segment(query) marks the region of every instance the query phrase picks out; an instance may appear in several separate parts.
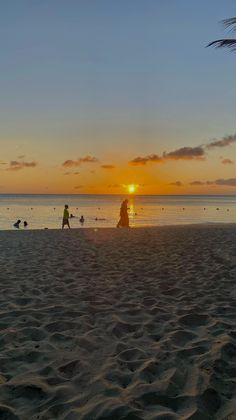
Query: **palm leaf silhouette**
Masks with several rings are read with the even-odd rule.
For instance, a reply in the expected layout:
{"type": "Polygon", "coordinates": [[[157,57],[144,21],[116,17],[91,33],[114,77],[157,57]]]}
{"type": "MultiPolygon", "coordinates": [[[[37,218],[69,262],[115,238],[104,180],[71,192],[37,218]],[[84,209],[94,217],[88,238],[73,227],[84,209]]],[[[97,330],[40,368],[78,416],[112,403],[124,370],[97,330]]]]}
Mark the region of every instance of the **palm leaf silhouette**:
{"type": "MultiPolygon", "coordinates": [[[[217,48],[227,48],[231,50],[232,51],[236,51],[236,39],[232,38],[228,39],[222,39],[211,42],[206,46],[209,47],[213,46],[217,48]]],[[[222,22],[226,28],[231,28],[231,31],[236,31],[236,17],[232,18],[231,18],[223,20],[222,22]]]]}

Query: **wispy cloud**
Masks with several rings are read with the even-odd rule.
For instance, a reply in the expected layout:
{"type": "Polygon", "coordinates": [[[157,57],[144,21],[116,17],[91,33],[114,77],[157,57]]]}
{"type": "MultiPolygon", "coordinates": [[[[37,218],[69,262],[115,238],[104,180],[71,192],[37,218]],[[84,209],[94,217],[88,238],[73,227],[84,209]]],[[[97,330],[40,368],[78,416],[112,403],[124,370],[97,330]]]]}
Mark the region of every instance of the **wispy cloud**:
{"type": "Polygon", "coordinates": [[[97,158],[92,156],[88,156],[90,155],[73,160],[70,159],[63,162],[62,166],[68,168],[80,166],[82,164],[91,163],[95,163],[99,162],[97,158]]]}
{"type": "Polygon", "coordinates": [[[205,181],[192,181],[190,184],[190,185],[195,186],[206,185],[210,185],[227,186],[236,186],[236,178],[230,178],[228,179],[218,179],[211,181],[210,180],[203,182],[205,181]]]}
{"type": "Polygon", "coordinates": [[[230,159],[226,158],[221,161],[223,165],[224,164],[235,164],[233,163],[235,162],[230,159]]]}
{"type": "Polygon", "coordinates": [[[229,186],[236,186],[236,178],[232,178],[228,179],[218,179],[214,181],[215,186],[216,185],[229,186]]]}
{"type": "Polygon", "coordinates": [[[114,165],[108,164],[105,164],[101,165],[101,168],[106,169],[113,169],[116,167],[114,165]]]}
{"type": "Polygon", "coordinates": [[[180,187],[183,186],[182,182],[178,181],[173,182],[169,183],[169,185],[180,187]]]}
{"type": "Polygon", "coordinates": [[[226,136],[219,140],[215,139],[205,146],[208,149],[210,149],[218,147],[223,148],[221,147],[226,147],[236,142],[236,134],[232,135],[230,135],[226,136]]]}
{"type": "Polygon", "coordinates": [[[184,147],[168,153],[164,152],[163,155],[163,159],[183,160],[191,160],[195,159],[200,160],[204,159],[205,155],[205,151],[204,151],[203,147],[199,146],[197,147],[184,147]]]}
{"type": "Polygon", "coordinates": [[[37,166],[37,162],[35,161],[30,162],[18,161],[12,161],[9,163],[9,167],[5,170],[14,171],[16,171],[21,170],[25,168],[35,168],[37,166]]]}
{"type": "Polygon", "coordinates": [[[153,154],[142,157],[137,157],[130,161],[129,164],[135,166],[143,166],[147,164],[148,163],[159,163],[163,162],[163,158],[158,155],[154,154],[153,154]]]}
{"type": "Polygon", "coordinates": [[[190,185],[193,186],[199,186],[204,185],[207,183],[200,181],[196,181],[198,180],[190,182],[190,185]]]}
{"type": "Polygon", "coordinates": [[[122,186],[119,184],[110,184],[109,183],[108,188],[118,188],[122,186]]]}
{"type": "Polygon", "coordinates": [[[78,185],[73,187],[75,188],[73,189],[79,189],[83,188],[83,185],[78,185]]]}
{"type": "Polygon", "coordinates": [[[171,152],[163,152],[162,156],[155,154],[149,155],[142,157],[137,157],[130,161],[129,164],[135,166],[143,166],[147,164],[148,163],[162,163],[169,160],[203,160],[205,157],[205,152],[203,148],[204,147],[199,146],[197,147],[184,147],[171,152]]]}
{"type": "Polygon", "coordinates": [[[205,160],[206,156],[206,152],[214,148],[219,148],[226,147],[236,142],[236,134],[232,135],[226,136],[219,140],[214,140],[207,144],[200,145],[195,147],[191,147],[187,146],[168,152],[163,152],[162,155],[155,154],[151,154],[146,156],[141,157],[139,156],[131,160],[128,164],[135,166],[143,166],[149,163],[162,163],[169,160],[197,160],[197,161],[201,160],[205,160]]]}
{"type": "Polygon", "coordinates": [[[80,174],[80,172],[72,172],[68,171],[64,173],[65,176],[76,175],[80,174]]]}

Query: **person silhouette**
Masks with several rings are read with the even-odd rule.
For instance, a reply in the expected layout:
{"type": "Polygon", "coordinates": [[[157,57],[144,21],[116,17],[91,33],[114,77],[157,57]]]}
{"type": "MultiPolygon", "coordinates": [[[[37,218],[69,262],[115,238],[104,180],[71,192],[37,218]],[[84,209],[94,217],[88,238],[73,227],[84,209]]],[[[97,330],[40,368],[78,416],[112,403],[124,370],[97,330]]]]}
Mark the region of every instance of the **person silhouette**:
{"type": "Polygon", "coordinates": [[[18,229],[19,229],[21,221],[22,220],[17,220],[16,224],[15,222],[13,226],[18,229]]]}
{"type": "Polygon", "coordinates": [[[129,227],[129,223],[128,208],[128,199],[125,199],[122,203],[120,209],[120,217],[119,221],[117,225],[118,229],[120,227],[129,227]]]}
{"type": "Polygon", "coordinates": [[[28,225],[27,221],[24,221],[24,224],[23,222],[25,229],[28,225]]]}
{"type": "Polygon", "coordinates": [[[69,217],[69,212],[68,210],[69,206],[67,205],[65,205],[64,209],[63,218],[62,225],[62,229],[64,229],[64,226],[67,225],[70,230],[69,217]]]}
{"type": "Polygon", "coordinates": [[[80,218],[80,220],[79,220],[81,224],[83,224],[85,220],[83,214],[80,218]]]}

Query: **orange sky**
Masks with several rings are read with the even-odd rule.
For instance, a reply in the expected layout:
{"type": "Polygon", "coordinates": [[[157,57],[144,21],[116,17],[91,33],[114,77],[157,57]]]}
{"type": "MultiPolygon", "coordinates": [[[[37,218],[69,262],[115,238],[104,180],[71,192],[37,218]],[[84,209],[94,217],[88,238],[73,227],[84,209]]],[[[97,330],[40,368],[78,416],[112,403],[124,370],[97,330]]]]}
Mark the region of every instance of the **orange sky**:
{"type": "Polygon", "coordinates": [[[235,72],[235,54],[205,47],[210,41],[225,36],[224,28],[217,23],[226,16],[234,16],[235,4],[230,0],[214,3],[214,9],[205,1],[192,2],[185,0],[181,2],[155,1],[115,1],[101,0],[93,3],[92,8],[90,2],[60,2],[53,0],[46,2],[32,2],[31,7],[24,1],[13,0],[2,5],[0,17],[1,30],[0,117],[0,168],[1,174],[0,193],[86,193],[119,194],[126,193],[126,184],[136,184],[138,194],[235,194],[236,187],[235,163],[236,159],[235,100],[236,95],[235,72]]]}
{"type": "MultiPolygon", "coordinates": [[[[159,152],[160,160],[156,162],[152,155],[143,156],[138,158],[145,160],[146,164],[133,165],[131,161],[137,156],[131,154],[129,160],[123,161],[118,156],[104,159],[90,155],[86,155],[75,158],[69,154],[67,159],[57,163],[51,164],[36,160],[33,154],[29,157],[21,155],[10,161],[1,160],[1,183],[0,187],[2,193],[62,193],[79,194],[83,193],[94,194],[122,194],[127,192],[127,186],[133,183],[136,187],[136,193],[141,194],[234,194],[236,182],[233,156],[236,150],[233,137],[232,143],[225,146],[215,146],[213,151],[204,147],[204,156],[200,159],[190,156],[194,148],[187,150],[188,157],[179,155],[179,150],[183,153],[182,148],[169,152],[171,158],[159,152]]],[[[220,138],[219,142],[225,141],[220,138]]]]}

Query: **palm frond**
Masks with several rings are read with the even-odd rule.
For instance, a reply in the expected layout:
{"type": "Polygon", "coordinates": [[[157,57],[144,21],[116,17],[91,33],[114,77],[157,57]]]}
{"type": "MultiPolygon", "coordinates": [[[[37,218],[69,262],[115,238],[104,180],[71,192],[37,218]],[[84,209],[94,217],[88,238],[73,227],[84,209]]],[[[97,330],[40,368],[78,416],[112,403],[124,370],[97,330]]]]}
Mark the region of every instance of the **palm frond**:
{"type": "Polygon", "coordinates": [[[216,48],[228,48],[232,50],[232,51],[236,51],[236,39],[220,39],[222,40],[217,40],[210,43],[206,46],[209,47],[214,46],[216,48]]]}
{"type": "Polygon", "coordinates": [[[233,26],[234,27],[230,29],[233,31],[236,31],[236,17],[231,18],[227,19],[226,19],[221,22],[227,27],[225,28],[229,28],[233,26]]]}

